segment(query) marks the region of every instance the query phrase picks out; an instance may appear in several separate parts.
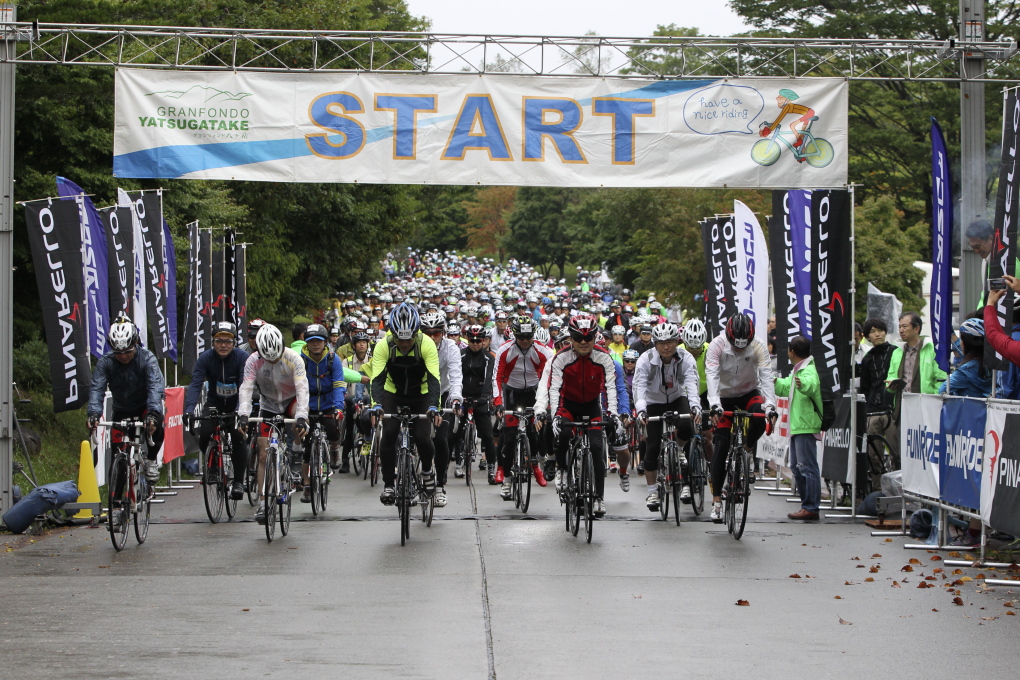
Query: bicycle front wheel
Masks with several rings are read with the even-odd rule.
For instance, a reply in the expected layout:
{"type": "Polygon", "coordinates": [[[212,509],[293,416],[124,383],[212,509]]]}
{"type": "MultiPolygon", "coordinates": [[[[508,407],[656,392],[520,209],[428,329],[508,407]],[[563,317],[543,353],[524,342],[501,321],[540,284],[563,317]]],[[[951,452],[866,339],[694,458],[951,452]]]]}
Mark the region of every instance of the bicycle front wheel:
{"type": "Polygon", "coordinates": [[[222,456],[217,441],[211,441],[207,447],[204,458],[205,464],[202,478],[203,494],[206,511],[211,523],[218,523],[222,517],[225,497],[222,484],[223,475],[222,456]]]}
{"type": "Polygon", "coordinates": [[[111,537],[111,541],[116,551],[121,551],[125,547],[129,530],[129,522],[131,514],[128,508],[127,491],[128,478],[127,469],[127,462],[124,455],[115,455],[107,482],[108,486],[108,526],[111,537]]]}
{"type": "Polygon", "coordinates": [[[409,451],[399,451],[398,456],[399,463],[396,490],[397,501],[401,532],[401,545],[403,546],[409,537],[411,498],[414,491],[411,480],[414,473],[411,463],[411,457],[409,451]]]}
{"type": "Polygon", "coordinates": [[[518,441],[517,459],[518,463],[518,506],[522,513],[527,513],[530,505],[532,472],[530,464],[531,458],[530,444],[527,437],[520,437],[518,441]]]}
{"type": "Polygon", "coordinates": [[[382,431],[381,425],[377,425],[373,432],[373,436],[370,448],[371,467],[370,482],[370,486],[374,487],[378,483],[381,465],[381,455],[380,451],[382,431]]]}
{"type": "Polygon", "coordinates": [[[137,488],[139,499],[134,514],[134,531],[138,544],[142,544],[146,540],[149,527],[151,506],[151,496],[148,479],[140,475],[137,488]]]}
{"type": "Polygon", "coordinates": [[[464,437],[463,454],[464,473],[466,485],[470,486],[472,483],[472,470],[478,443],[476,437],[476,428],[473,422],[467,426],[464,437]]]}
{"type": "Polygon", "coordinates": [[[691,505],[695,516],[700,515],[704,510],[706,472],[702,438],[697,436],[691,441],[688,459],[688,481],[691,491],[691,505]]]}
{"type": "Polygon", "coordinates": [[[741,446],[740,456],[736,457],[737,461],[736,487],[734,496],[733,525],[732,533],[735,539],[739,540],[745,528],[750,490],[751,461],[749,452],[741,446]]]}
{"type": "Polygon", "coordinates": [[[265,530],[268,542],[272,542],[275,536],[277,505],[277,501],[280,491],[277,452],[275,448],[271,448],[267,453],[263,479],[263,497],[262,501],[265,521],[265,530]]]}
{"type": "Polygon", "coordinates": [[[585,526],[586,542],[590,543],[592,538],[594,521],[595,475],[592,454],[590,451],[585,451],[582,484],[583,503],[585,526]]]}
{"type": "Polygon", "coordinates": [[[780,158],[781,152],[780,145],[771,139],[760,139],[752,146],[750,154],[753,160],[760,165],[765,166],[771,166],[780,158]]]}
{"type": "Polygon", "coordinates": [[[681,502],[680,496],[683,488],[684,482],[681,472],[678,456],[680,450],[679,445],[674,443],[674,454],[670,459],[670,469],[669,474],[671,487],[672,501],[674,512],[674,518],[676,526],[680,526],[681,522],[680,510],[681,502]]]}
{"type": "Polygon", "coordinates": [[[286,536],[289,532],[291,516],[291,504],[294,493],[291,478],[290,459],[288,455],[278,467],[278,484],[279,492],[275,501],[277,508],[278,519],[280,526],[281,535],[286,536]]]}
{"type": "Polygon", "coordinates": [[[250,507],[256,507],[258,504],[258,497],[257,472],[259,453],[255,438],[253,437],[248,444],[248,464],[244,472],[245,487],[248,501],[250,507]]]}

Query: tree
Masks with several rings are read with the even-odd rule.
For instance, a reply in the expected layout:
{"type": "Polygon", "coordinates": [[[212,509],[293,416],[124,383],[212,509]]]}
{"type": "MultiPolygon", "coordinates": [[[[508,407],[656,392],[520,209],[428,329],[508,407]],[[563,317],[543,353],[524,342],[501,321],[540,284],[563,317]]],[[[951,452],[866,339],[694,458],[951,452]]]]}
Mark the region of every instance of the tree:
{"type": "Polygon", "coordinates": [[[571,66],[574,73],[585,75],[604,75],[609,72],[611,64],[611,58],[609,54],[603,55],[601,51],[601,45],[596,32],[588,31],[578,45],[572,50],[568,51],[561,47],[561,59],[564,64],[571,66]]]}
{"type": "Polygon", "coordinates": [[[462,205],[467,215],[467,243],[469,248],[480,256],[496,257],[501,263],[505,258],[505,248],[504,241],[508,231],[507,218],[513,209],[518,188],[510,186],[493,186],[479,189],[473,198],[462,201],[462,205]]]}
{"type": "Polygon", "coordinates": [[[539,268],[543,275],[548,277],[554,264],[559,268],[561,278],[565,278],[564,269],[572,240],[571,236],[569,207],[579,200],[579,190],[573,189],[538,187],[522,187],[518,191],[514,207],[507,220],[508,232],[503,241],[507,254],[539,268]]]}
{"type": "Polygon", "coordinates": [[[867,309],[867,283],[871,282],[883,292],[895,294],[905,309],[921,309],[924,303],[920,293],[924,276],[923,272],[912,264],[916,260],[928,260],[931,252],[927,248],[930,242],[929,228],[922,222],[904,229],[904,213],[897,209],[895,199],[890,196],[880,196],[866,199],[856,212],[855,220],[856,242],[855,252],[857,273],[856,280],[856,319],[863,322],[867,309]]]}

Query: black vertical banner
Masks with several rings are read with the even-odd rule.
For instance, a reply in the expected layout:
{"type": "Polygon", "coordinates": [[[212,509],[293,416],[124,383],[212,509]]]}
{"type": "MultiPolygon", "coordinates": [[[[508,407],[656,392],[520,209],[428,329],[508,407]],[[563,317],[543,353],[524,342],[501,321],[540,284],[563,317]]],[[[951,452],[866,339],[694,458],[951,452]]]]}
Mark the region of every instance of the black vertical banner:
{"type": "Polygon", "coordinates": [[[235,247],[235,235],[233,229],[226,229],[223,235],[224,290],[224,315],[223,319],[237,326],[236,294],[235,247]]]}
{"type": "Polygon", "coordinates": [[[133,255],[134,249],[134,235],[130,208],[112,206],[99,211],[107,235],[109,307],[112,320],[122,315],[130,317],[130,310],[133,297],[134,275],[133,255]]]}
{"type": "Polygon", "coordinates": [[[246,284],[246,248],[245,244],[235,244],[235,275],[237,280],[236,295],[236,305],[238,322],[238,329],[239,337],[244,337],[248,319],[247,307],[246,284]]]}
{"type": "Polygon", "coordinates": [[[190,375],[197,359],[197,347],[199,314],[200,306],[197,292],[199,284],[197,263],[199,255],[198,223],[194,222],[187,225],[189,242],[188,259],[188,276],[184,322],[180,327],[178,342],[180,349],[182,371],[190,375]]]}
{"type": "Polygon", "coordinates": [[[214,317],[212,290],[212,236],[210,230],[199,230],[199,256],[196,266],[200,283],[196,289],[197,301],[200,308],[196,335],[197,353],[199,355],[211,346],[214,317]]]}
{"type": "Polygon", "coordinates": [[[152,340],[150,347],[159,360],[167,358],[172,346],[168,316],[166,279],[164,269],[164,239],[162,209],[162,200],[160,194],[154,190],[131,195],[139,219],[143,257],[143,274],[142,282],[146,291],[146,305],[149,330],[152,340]]]}
{"type": "Polygon", "coordinates": [[[72,201],[42,201],[25,203],[25,214],[40,299],[53,387],[53,412],[75,410],[88,401],[91,378],[87,327],[81,229],[77,204],[72,201]]]}
{"type": "Polygon", "coordinates": [[[850,292],[852,261],[850,247],[852,206],[849,193],[843,190],[819,191],[812,192],[811,201],[812,235],[811,299],[812,321],[812,354],[819,374],[823,395],[836,395],[849,388],[850,352],[853,324],[853,311],[850,307],[850,292]]]}
{"type": "Polygon", "coordinates": [[[212,245],[213,249],[211,261],[212,273],[212,293],[213,323],[228,319],[225,288],[226,290],[224,259],[225,253],[222,238],[212,238],[212,245]]]}
{"type": "Polygon", "coordinates": [[[736,312],[737,268],[737,248],[733,216],[709,217],[702,225],[702,235],[706,258],[706,282],[708,289],[708,322],[713,336],[722,333],[729,317],[736,312]]]}
{"type": "Polygon", "coordinates": [[[772,215],[769,222],[769,240],[772,268],[776,326],[776,335],[775,350],[778,372],[785,375],[791,368],[787,352],[788,340],[800,334],[799,314],[794,275],[788,192],[780,189],[772,192],[772,215]]]}
{"type": "MultiPolygon", "coordinates": [[[[1016,253],[1017,221],[1020,217],[1020,178],[1017,171],[1017,156],[1020,139],[1020,102],[1015,88],[1007,91],[1004,104],[1004,115],[1002,133],[1002,151],[994,220],[995,238],[989,268],[989,278],[1000,278],[1005,274],[1014,275],[1016,253]]],[[[996,309],[999,322],[1002,327],[1009,328],[1012,321],[1011,314],[1008,318],[1006,311],[1013,309],[1014,293],[1007,287],[1006,294],[999,302],[996,309]]],[[[993,349],[990,343],[985,343],[985,367],[996,370],[1007,370],[1012,365],[993,349]]],[[[970,313],[968,309],[961,309],[961,316],[970,313]]]]}

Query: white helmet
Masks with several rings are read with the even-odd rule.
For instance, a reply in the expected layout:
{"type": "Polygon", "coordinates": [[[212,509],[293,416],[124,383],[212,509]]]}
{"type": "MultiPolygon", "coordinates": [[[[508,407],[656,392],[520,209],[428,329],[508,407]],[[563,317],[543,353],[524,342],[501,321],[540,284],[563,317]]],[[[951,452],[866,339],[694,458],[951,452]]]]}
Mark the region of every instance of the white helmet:
{"type": "Polygon", "coordinates": [[[256,338],[256,344],[260,356],[264,359],[271,362],[277,361],[283,355],[284,349],[284,343],[282,333],[276,326],[266,323],[258,332],[256,338]]]}
{"type": "Polygon", "coordinates": [[[127,352],[131,350],[138,341],[138,333],[135,325],[124,317],[120,317],[111,325],[108,337],[108,341],[111,348],[114,352],[127,352]]]}
{"type": "Polygon", "coordinates": [[[683,343],[687,349],[697,349],[704,345],[707,340],[707,330],[701,319],[693,318],[686,323],[683,330],[683,343]]]}
{"type": "Polygon", "coordinates": [[[671,323],[664,323],[653,326],[652,333],[652,338],[653,342],[667,341],[674,340],[679,340],[680,336],[680,332],[678,327],[671,323]]]}
{"type": "Polygon", "coordinates": [[[538,343],[543,345],[548,343],[550,339],[550,335],[548,330],[540,327],[535,330],[534,336],[534,340],[538,343]]]}
{"type": "Polygon", "coordinates": [[[626,329],[621,325],[614,325],[611,329],[611,335],[626,335],[626,329]]]}

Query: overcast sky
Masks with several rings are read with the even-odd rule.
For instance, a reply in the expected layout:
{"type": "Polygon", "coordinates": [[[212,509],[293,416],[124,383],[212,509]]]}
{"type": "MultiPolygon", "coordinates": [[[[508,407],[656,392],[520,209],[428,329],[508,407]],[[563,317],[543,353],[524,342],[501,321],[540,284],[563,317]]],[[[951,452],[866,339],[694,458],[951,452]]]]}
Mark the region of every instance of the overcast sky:
{"type": "Polygon", "coordinates": [[[411,14],[431,18],[433,32],[565,36],[585,35],[589,30],[606,37],[649,37],[659,24],[699,28],[703,34],[724,36],[747,30],[739,17],[726,6],[726,0],[634,0],[624,3],[605,0],[512,0],[508,2],[480,2],[476,0],[406,0],[411,14]]]}

